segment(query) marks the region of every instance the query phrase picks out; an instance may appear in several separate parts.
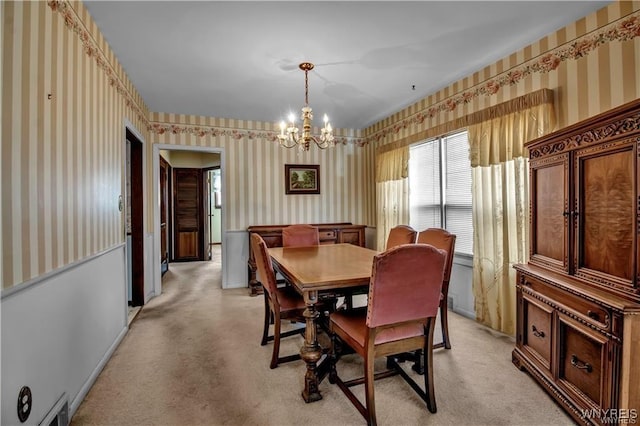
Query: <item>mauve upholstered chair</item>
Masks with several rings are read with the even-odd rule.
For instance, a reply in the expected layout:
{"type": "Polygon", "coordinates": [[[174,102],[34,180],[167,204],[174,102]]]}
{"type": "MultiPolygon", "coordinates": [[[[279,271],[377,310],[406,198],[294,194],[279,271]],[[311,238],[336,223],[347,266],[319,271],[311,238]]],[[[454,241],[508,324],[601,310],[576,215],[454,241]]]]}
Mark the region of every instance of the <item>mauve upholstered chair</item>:
{"type": "Polygon", "coordinates": [[[442,342],[434,345],[434,348],[444,347],[451,350],[451,346],[448,327],[448,291],[451,274],[456,239],[456,235],[450,233],[444,229],[438,228],[430,228],[418,233],[417,243],[428,244],[445,251],[446,255],[445,265],[442,288],[442,296],[440,302],[440,314],[442,334],[443,338],[442,342]]]}
{"type": "Polygon", "coordinates": [[[317,227],[305,224],[297,224],[288,226],[282,229],[282,239],[283,247],[308,246],[319,245],[319,232],[317,227]]]}
{"type": "Polygon", "coordinates": [[[273,340],[274,344],[270,366],[273,370],[280,363],[301,359],[299,354],[279,358],[280,338],[301,334],[305,331],[303,327],[281,333],[281,320],[286,319],[304,323],[305,319],[302,314],[306,307],[303,298],[291,287],[278,287],[267,246],[259,234],[251,233],[251,245],[260,279],[264,289],[265,306],[264,327],[261,345],[266,345],[268,341],[273,340]],[[274,325],[274,332],[272,336],[267,335],[272,318],[274,325]]]}
{"type": "Polygon", "coordinates": [[[406,225],[398,225],[390,230],[387,240],[385,249],[388,250],[399,245],[404,244],[410,244],[414,243],[416,239],[417,231],[411,227],[406,225]]]}
{"type": "Polygon", "coordinates": [[[408,244],[392,248],[374,257],[367,310],[338,311],[330,315],[330,328],[332,339],[332,348],[330,354],[330,383],[336,383],[364,417],[369,425],[376,425],[374,389],[374,379],[400,374],[425,402],[429,411],[436,412],[433,376],[433,334],[439,305],[446,253],[432,246],[421,244],[408,244]],[[344,382],[338,375],[336,347],[339,339],[344,344],[349,346],[364,359],[364,377],[344,382]],[[424,390],[403,370],[393,356],[421,349],[425,356],[424,390]],[[379,357],[387,357],[387,370],[374,374],[374,360],[379,357]],[[352,392],[349,387],[365,384],[365,405],[352,392]]]}

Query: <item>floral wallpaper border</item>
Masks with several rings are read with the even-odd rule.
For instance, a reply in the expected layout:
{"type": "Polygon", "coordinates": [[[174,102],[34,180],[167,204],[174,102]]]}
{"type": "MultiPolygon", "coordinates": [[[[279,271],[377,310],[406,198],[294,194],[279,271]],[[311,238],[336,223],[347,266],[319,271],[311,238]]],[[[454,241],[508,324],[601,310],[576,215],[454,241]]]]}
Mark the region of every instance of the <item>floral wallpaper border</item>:
{"type": "Polygon", "coordinates": [[[597,48],[607,43],[615,41],[627,41],[640,36],[640,11],[636,11],[614,22],[609,24],[594,34],[588,34],[569,42],[551,51],[473,87],[469,90],[448,98],[399,122],[385,128],[365,138],[366,142],[377,142],[391,134],[395,134],[413,124],[422,124],[426,118],[432,118],[438,113],[446,113],[454,111],[458,105],[469,103],[472,99],[482,96],[489,96],[498,92],[502,87],[514,85],[526,77],[535,73],[545,73],[555,70],[563,62],[569,60],[575,60],[585,56],[597,48]]]}
{"type": "MultiPolygon", "coordinates": [[[[161,135],[166,133],[177,134],[188,134],[200,137],[210,136],[215,137],[228,136],[235,140],[239,140],[245,138],[249,140],[262,139],[272,142],[278,142],[277,137],[280,131],[261,131],[223,128],[210,126],[182,125],[170,124],[166,124],[154,122],[149,125],[149,132],[161,135]]],[[[340,144],[344,145],[351,143],[361,147],[367,144],[362,138],[336,136],[334,140],[336,144],[340,144]]]]}
{"type": "MultiPolygon", "coordinates": [[[[502,87],[514,85],[526,77],[535,73],[547,73],[556,69],[562,62],[581,58],[603,45],[615,41],[628,41],[640,36],[640,11],[636,11],[602,28],[596,32],[585,35],[510,70],[500,74],[468,90],[450,97],[403,120],[393,124],[365,138],[336,137],[336,144],[352,143],[361,147],[380,141],[390,134],[396,134],[411,125],[420,125],[428,118],[433,118],[436,114],[452,112],[460,105],[470,103],[474,98],[496,94],[502,87]]],[[[272,142],[277,142],[277,131],[257,131],[206,126],[177,125],[151,122],[116,74],[104,55],[79,19],[72,7],[64,0],[47,0],[52,10],[61,13],[64,18],[66,26],[76,33],[83,42],[85,53],[95,59],[96,63],[107,75],[109,82],[125,100],[126,105],[134,109],[140,120],[147,124],[149,132],[161,135],[168,132],[175,134],[189,134],[201,137],[209,136],[214,137],[228,136],[236,140],[245,139],[262,139],[272,142]]]]}
{"type": "Polygon", "coordinates": [[[124,99],[126,106],[132,108],[143,123],[149,123],[148,116],[145,112],[134,99],[134,97],[125,86],[116,73],[104,54],[81,21],[73,7],[66,0],[49,0],[48,4],[52,11],[60,13],[63,16],[65,25],[71,30],[78,35],[84,47],[84,51],[89,57],[94,59],[99,68],[104,71],[108,79],[109,85],[113,87],[124,99]]]}

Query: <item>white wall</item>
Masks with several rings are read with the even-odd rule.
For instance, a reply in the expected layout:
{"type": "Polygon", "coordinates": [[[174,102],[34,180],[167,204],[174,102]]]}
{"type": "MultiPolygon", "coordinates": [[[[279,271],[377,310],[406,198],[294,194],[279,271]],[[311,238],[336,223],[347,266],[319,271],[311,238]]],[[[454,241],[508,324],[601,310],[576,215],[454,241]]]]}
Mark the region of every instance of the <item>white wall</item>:
{"type": "Polygon", "coordinates": [[[74,413],[127,330],[127,301],[125,259],[125,247],[124,243],[109,250],[67,266],[37,279],[3,291],[0,307],[1,313],[1,425],[20,425],[17,415],[18,393],[23,386],[30,386],[33,398],[32,409],[26,425],[38,424],[65,391],[69,399],[70,417],[74,413]]]}
{"type": "Polygon", "coordinates": [[[472,290],[472,260],[469,258],[462,258],[456,255],[452,268],[448,297],[453,299],[453,303],[449,305],[451,310],[462,315],[475,320],[475,315],[474,298],[472,290]]]}

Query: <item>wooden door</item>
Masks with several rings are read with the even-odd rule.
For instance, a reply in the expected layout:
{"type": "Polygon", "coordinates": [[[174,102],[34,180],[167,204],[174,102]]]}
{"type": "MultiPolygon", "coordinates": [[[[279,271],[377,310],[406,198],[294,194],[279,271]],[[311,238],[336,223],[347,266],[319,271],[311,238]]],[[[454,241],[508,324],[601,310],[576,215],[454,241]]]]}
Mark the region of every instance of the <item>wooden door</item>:
{"type": "Polygon", "coordinates": [[[183,261],[204,260],[203,253],[203,231],[204,225],[203,221],[202,188],[202,174],[201,169],[181,169],[175,168],[173,172],[174,196],[174,261],[183,261]]]}

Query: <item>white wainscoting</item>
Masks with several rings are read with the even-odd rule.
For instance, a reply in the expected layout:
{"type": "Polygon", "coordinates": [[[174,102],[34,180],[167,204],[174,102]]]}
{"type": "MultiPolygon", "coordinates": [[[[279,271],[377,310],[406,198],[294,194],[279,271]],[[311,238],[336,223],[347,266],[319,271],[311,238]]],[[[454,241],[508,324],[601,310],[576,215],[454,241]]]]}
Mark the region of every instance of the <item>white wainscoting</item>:
{"type": "Polygon", "coordinates": [[[473,274],[472,265],[472,259],[465,257],[456,256],[453,263],[448,294],[449,298],[453,300],[453,304],[448,307],[455,312],[471,319],[475,319],[475,315],[474,298],[472,288],[472,278],[473,274]]]}
{"type": "Polygon", "coordinates": [[[226,231],[223,243],[222,263],[223,273],[223,288],[237,288],[248,287],[248,268],[247,264],[249,257],[249,239],[247,230],[233,230],[231,231],[226,231]]]}
{"type": "Polygon", "coordinates": [[[39,278],[2,292],[1,306],[1,425],[20,425],[17,415],[17,400],[20,389],[26,385],[30,387],[33,398],[32,410],[26,424],[31,425],[39,423],[65,391],[69,398],[70,416],[74,413],[111,355],[127,331],[127,293],[125,263],[125,243],[62,268],[39,278]]]}

